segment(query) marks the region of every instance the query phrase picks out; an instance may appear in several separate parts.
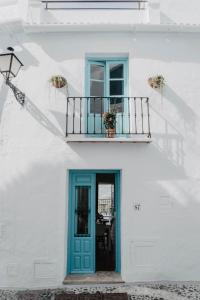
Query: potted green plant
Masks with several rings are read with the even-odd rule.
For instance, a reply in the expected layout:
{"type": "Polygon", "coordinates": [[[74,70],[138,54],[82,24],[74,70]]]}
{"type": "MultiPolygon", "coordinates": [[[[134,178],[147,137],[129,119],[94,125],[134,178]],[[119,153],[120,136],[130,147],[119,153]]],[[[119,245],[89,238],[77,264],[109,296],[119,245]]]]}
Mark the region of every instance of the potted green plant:
{"type": "Polygon", "coordinates": [[[165,80],[163,76],[161,75],[157,75],[153,77],[150,77],[148,80],[149,84],[152,88],[157,89],[162,88],[165,84],[165,80]]]}
{"type": "Polygon", "coordinates": [[[106,137],[113,138],[115,136],[116,130],[116,112],[113,110],[109,112],[105,112],[103,115],[104,125],[106,129],[106,137]]]}
{"type": "Polygon", "coordinates": [[[60,88],[64,87],[67,83],[67,81],[63,76],[59,75],[55,75],[51,77],[50,81],[55,88],[60,88]]]}

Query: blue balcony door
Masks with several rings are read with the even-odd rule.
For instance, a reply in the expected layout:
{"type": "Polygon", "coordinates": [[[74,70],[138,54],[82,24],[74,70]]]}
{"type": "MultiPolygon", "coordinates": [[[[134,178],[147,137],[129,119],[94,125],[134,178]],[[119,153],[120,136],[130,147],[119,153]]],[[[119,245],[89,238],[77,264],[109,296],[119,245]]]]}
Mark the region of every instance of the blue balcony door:
{"type": "Polygon", "coordinates": [[[103,114],[110,111],[115,110],[117,115],[116,118],[116,134],[120,135],[128,132],[129,99],[127,98],[128,94],[128,66],[126,57],[119,59],[88,59],[87,63],[86,82],[86,96],[90,97],[87,102],[86,113],[86,121],[87,133],[92,134],[105,134],[105,127],[103,123],[103,114]]]}

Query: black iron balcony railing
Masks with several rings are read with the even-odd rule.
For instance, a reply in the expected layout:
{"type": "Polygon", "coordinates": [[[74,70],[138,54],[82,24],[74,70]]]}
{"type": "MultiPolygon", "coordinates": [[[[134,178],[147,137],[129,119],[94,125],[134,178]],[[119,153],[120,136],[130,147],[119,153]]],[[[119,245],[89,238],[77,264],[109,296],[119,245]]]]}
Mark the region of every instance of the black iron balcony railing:
{"type": "Polygon", "coordinates": [[[151,137],[150,122],[149,99],[148,97],[68,97],[67,100],[66,125],[66,137],[73,135],[81,135],[101,137],[106,137],[106,130],[104,121],[106,112],[114,112],[116,117],[115,130],[115,136],[123,136],[128,137],[136,135],[144,135],[149,138],[151,137]]]}
{"type": "Polygon", "coordinates": [[[45,8],[49,10],[62,9],[125,9],[142,10],[146,9],[147,4],[148,0],[44,0],[40,1],[45,5],[45,8]]]}

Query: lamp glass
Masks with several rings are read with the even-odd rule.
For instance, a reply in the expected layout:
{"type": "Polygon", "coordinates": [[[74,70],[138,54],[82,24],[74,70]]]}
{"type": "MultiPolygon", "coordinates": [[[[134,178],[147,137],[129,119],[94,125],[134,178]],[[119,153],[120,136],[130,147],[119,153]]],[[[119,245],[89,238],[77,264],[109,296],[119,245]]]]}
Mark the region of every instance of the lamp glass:
{"type": "Polygon", "coordinates": [[[22,65],[22,64],[15,55],[16,54],[10,53],[6,54],[4,54],[0,55],[0,71],[5,77],[9,79],[9,78],[16,77],[22,65]]]}
{"type": "Polygon", "coordinates": [[[11,68],[11,70],[10,70],[13,76],[16,77],[22,65],[22,64],[17,58],[14,54],[12,54],[13,56],[11,68]]]}
{"type": "Polygon", "coordinates": [[[10,67],[11,54],[7,54],[3,55],[0,55],[0,72],[8,72],[10,67]]]}

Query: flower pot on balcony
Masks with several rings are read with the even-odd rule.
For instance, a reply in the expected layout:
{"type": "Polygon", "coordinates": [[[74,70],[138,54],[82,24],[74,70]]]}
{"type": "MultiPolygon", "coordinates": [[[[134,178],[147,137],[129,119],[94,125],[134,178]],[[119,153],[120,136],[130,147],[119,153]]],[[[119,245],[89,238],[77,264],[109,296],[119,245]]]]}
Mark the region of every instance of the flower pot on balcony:
{"type": "Polygon", "coordinates": [[[67,80],[63,77],[59,75],[55,75],[57,76],[52,76],[50,80],[52,84],[55,88],[62,88],[67,84],[67,80]]]}
{"type": "Polygon", "coordinates": [[[109,112],[105,112],[103,115],[104,124],[106,131],[106,137],[111,138],[113,138],[115,136],[116,128],[116,113],[115,111],[111,111],[109,112]]]}
{"type": "Polygon", "coordinates": [[[107,129],[106,130],[106,137],[110,138],[114,138],[115,136],[115,132],[116,134],[115,128],[109,128],[107,129]]]}

